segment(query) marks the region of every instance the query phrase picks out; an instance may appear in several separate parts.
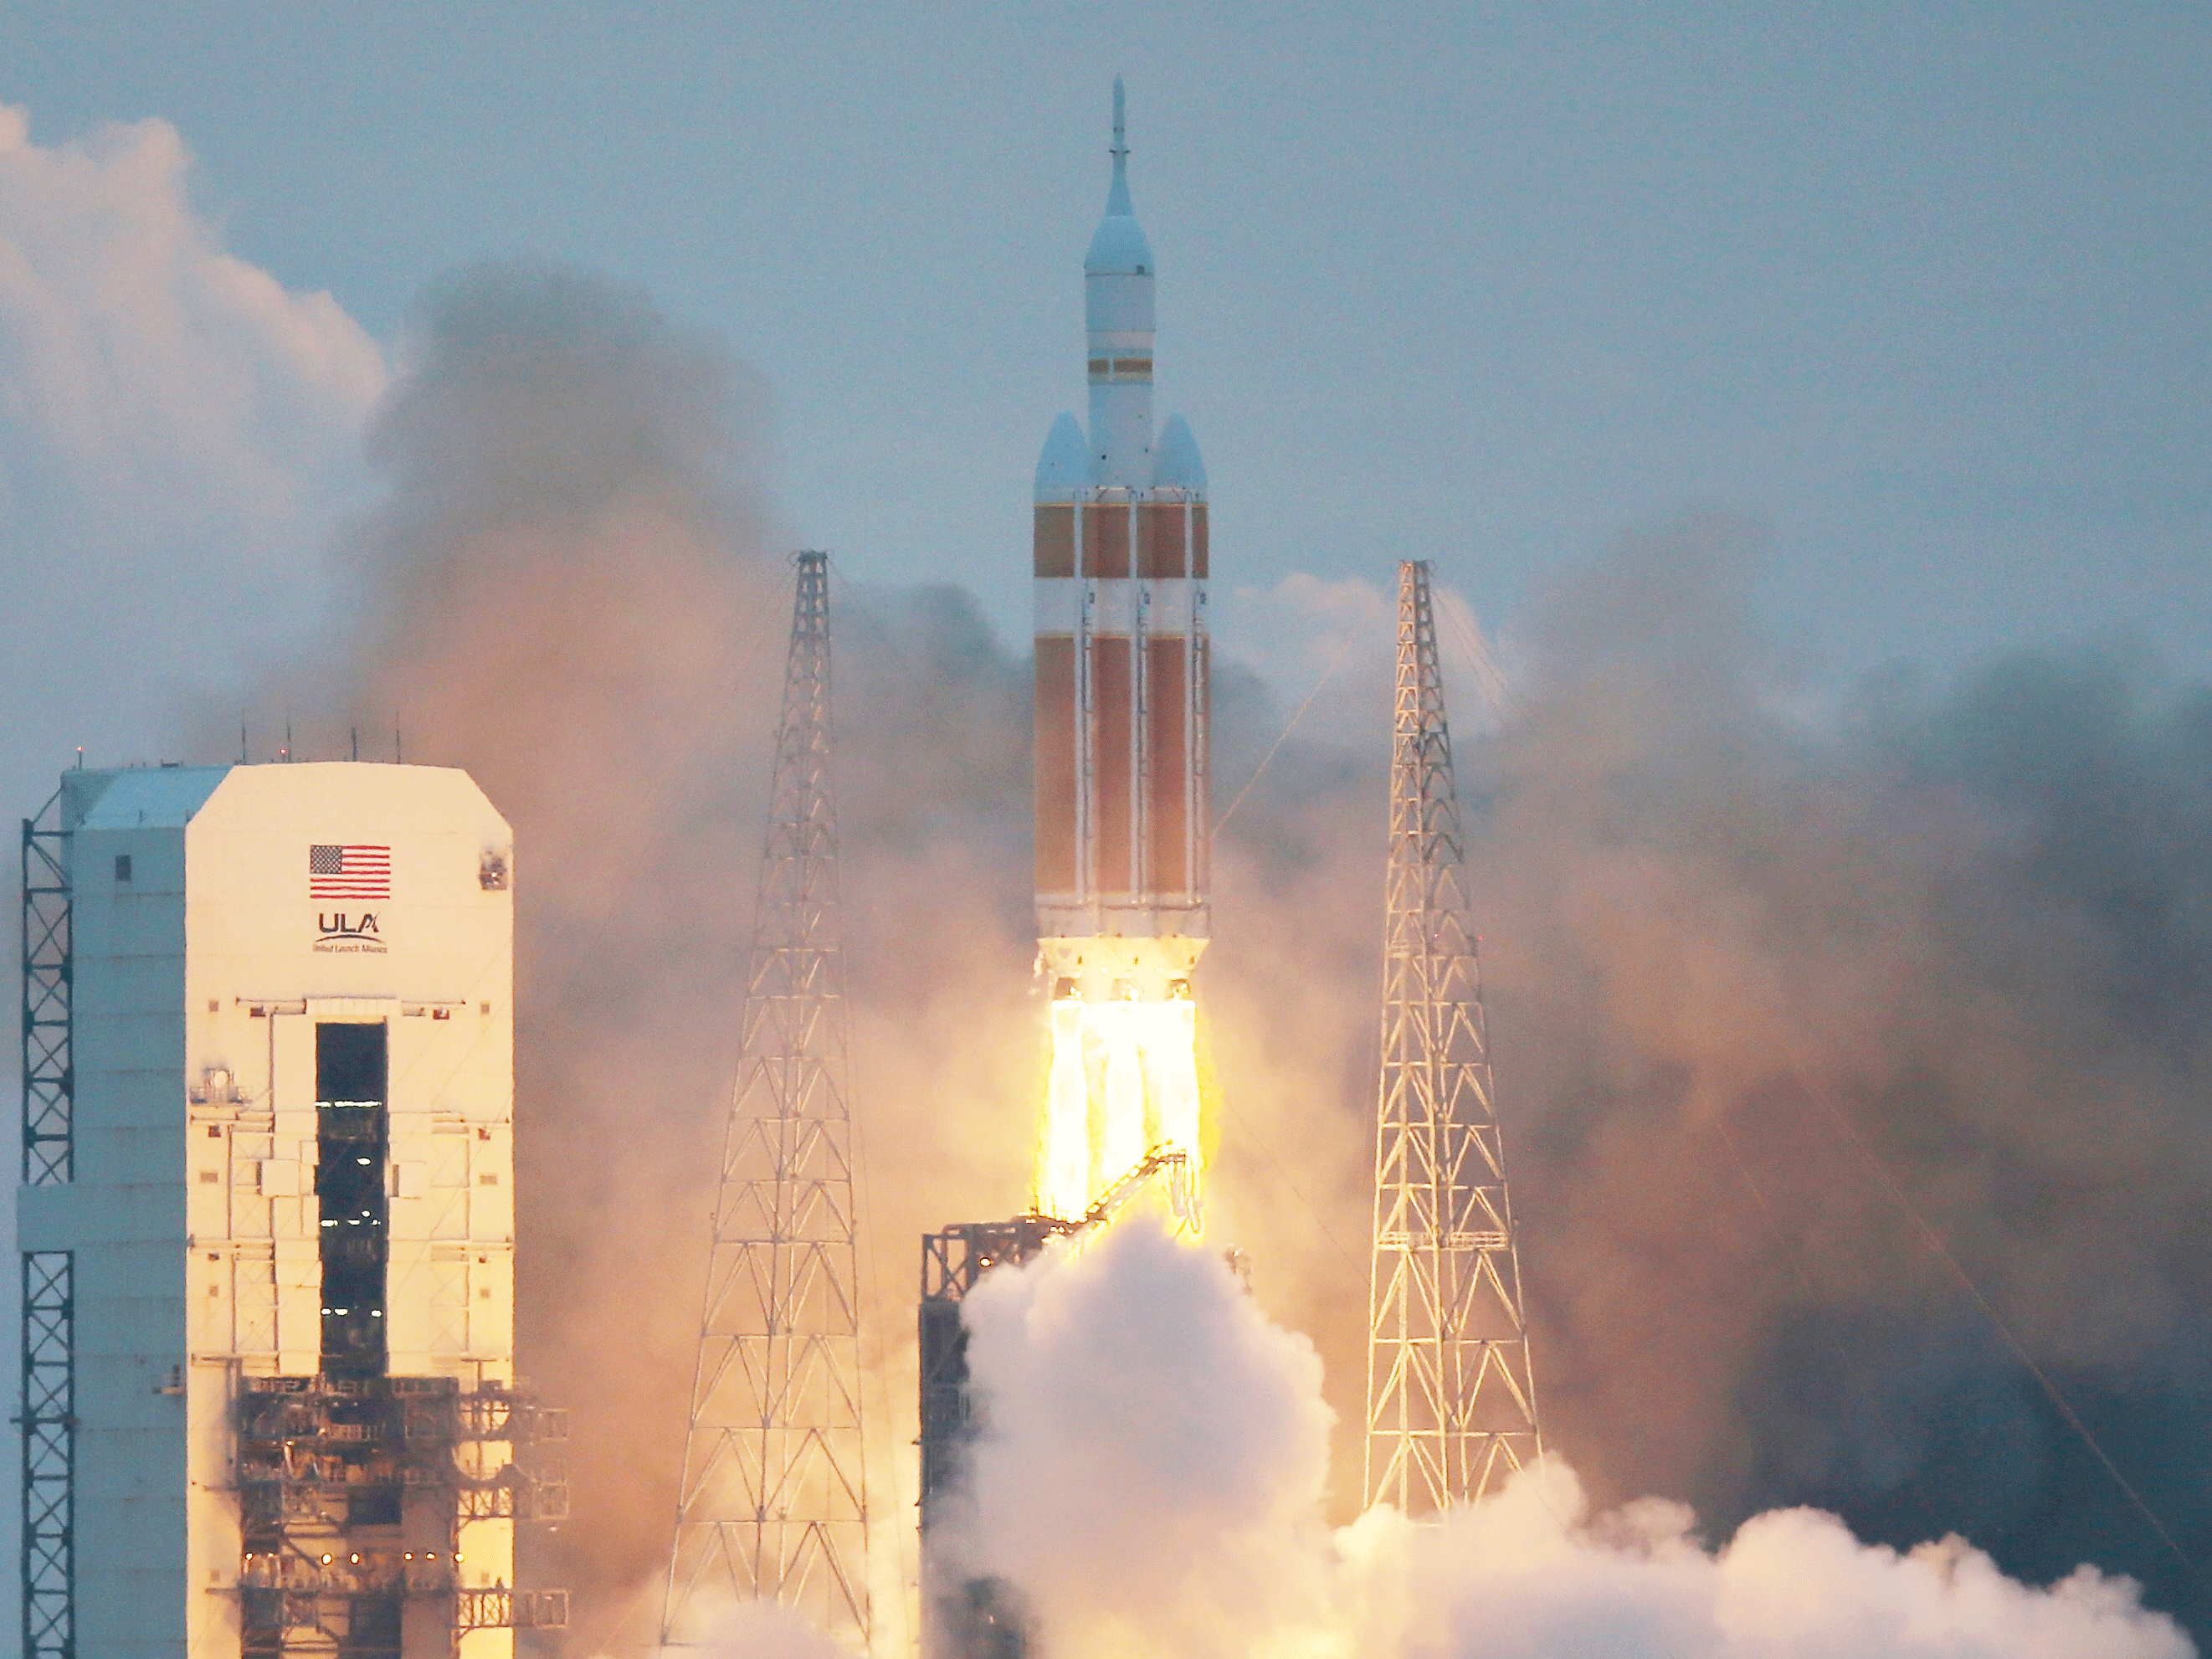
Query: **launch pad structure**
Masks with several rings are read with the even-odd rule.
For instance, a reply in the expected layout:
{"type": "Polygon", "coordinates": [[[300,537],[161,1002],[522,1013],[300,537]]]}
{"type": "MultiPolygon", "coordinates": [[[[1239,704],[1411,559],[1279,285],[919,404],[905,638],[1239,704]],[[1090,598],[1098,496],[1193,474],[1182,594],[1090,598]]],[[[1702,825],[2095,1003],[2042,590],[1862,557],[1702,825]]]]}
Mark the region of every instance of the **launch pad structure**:
{"type": "Polygon", "coordinates": [[[1002,1266],[1018,1266],[1042,1253],[1053,1241],[1076,1233],[1084,1224],[1033,1213],[1002,1222],[957,1224],[923,1237],[918,1334],[920,1489],[919,1516],[921,1540],[921,1659],[1025,1659],[1029,1646],[1024,1620],[1008,1587],[997,1578],[970,1573],[944,1543],[959,1528],[958,1504],[965,1488],[969,1451],[981,1425],[970,1380],[963,1304],[989,1271],[1002,1266]]]}
{"type": "Polygon", "coordinates": [[[1107,1223],[1150,1182],[1164,1174],[1173,1182],[1188,1179],[1188,1156],[1180,1147],[1157,1146],[1108,1188],[1079,1219],[1032,1213],[1002,1221],[957,1224],[923,1237],[918,1334],[920,1487],[924,1659],[1022,1659],[1027,1650],[1022,1619],[1006,1586],[996,1579],[966,1573],[956,1553],[933,1547],[957,1527],[957,1506],[965,1486],[969,1452],[987,1414],[972,1389],[963,1305],[987,1274],[1000,1267],[1019,1267],[1060,1240],[1074,1239],[1107,1223]]]}

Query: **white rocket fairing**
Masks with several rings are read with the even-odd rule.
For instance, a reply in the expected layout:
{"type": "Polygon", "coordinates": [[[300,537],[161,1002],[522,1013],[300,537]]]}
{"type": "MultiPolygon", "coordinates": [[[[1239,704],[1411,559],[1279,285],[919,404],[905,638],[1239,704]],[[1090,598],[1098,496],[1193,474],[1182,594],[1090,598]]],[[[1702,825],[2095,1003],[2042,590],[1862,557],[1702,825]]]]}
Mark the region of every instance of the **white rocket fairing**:
{"type": "Polygon", "coordinates": [[[1209,933],[1206,478],[1194,440],[1179,416],[1155,436],[1152,417],[1155,266],[1128,194],[1122,86],[1116,77],[1110,195],[1085,259],[1090,430],[1063,413],[1051,429],[1037,468],[1035,500],[1036,879],[1040,967],[1051,981],[1053,1057],[1038,1162],[1036,1201],[1045,1213],[1077,1218],[1151,1153],[1182,1153],[1170,1175],[1170,1203],[1186,1225],[1197,1228],[1200,1112],[1190,976],[1209,933]]]}
{"type": "Polygon", "coordinates": [[[1041,957],[1058,998],[1159,1000],[1188,995],[1188,976],[1208,935],[1207,653],[1205,617],[1208,534],[1205,471],[1188,424],[1174,416],[1155,439],[1152,413],[1155,264],[1128,194],[1122,87],[1116,78],[1110,195],[1085,262],[1090,397],[1088,434],[1066,413],[1053,426],[1037,468],[1035,500],[1036,879],[1041,957]]]}

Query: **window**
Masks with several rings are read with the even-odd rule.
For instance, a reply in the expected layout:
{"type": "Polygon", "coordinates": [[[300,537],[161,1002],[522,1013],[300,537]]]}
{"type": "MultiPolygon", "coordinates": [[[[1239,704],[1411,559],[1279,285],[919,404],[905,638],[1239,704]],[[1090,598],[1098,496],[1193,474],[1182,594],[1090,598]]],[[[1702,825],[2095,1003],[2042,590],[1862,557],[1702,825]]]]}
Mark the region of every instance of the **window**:
{"type": "Polygon", "coordinates": [[[133,881],[133,865],[132,855],[125,854],[116,855],[113,861],[114,879],[117,884],[128,884],[133,881]]]}

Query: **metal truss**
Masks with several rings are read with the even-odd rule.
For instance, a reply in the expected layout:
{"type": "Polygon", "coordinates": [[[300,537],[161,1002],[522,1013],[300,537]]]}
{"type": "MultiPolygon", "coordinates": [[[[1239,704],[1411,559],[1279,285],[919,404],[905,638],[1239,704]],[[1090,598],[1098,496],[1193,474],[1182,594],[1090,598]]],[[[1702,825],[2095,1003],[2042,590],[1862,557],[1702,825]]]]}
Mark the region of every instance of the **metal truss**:
{"type": "Polygon", "coordinates": [[[489,1629],[566,1629],[568,1622],[568,1592],[564,1589],[524,1590],[502,1589],[465,1589],[457,1592],[454,1626],[457,1632],[489,1629]]]}
{"type": "Polygon", "coordinates": [[[568,1617],[568,1592],[464,1586],[459,1573],[466,1526],[484,1520],[550,1521],[567,1518],[566,1413],[498,1382],[467,1389],[451,1377],[362,1377],[319,1375],[241,1377],[233,1409],[242,1558],[237,1585],[245,1659],[313,1652],[332,1659],[388,1652],[404,1602],[453,1608],[447,1651],[458,1653],[459,1634],[476,1628],[562,1628],[568,1617]],[[407,1548],[386,1529],[401,1521],[407,1496],[435,1496],[429,1515],[417,1510],[407,1548]],[[434,1549],[423,1529],[443,1511],[434,1549]]]}
{"type": "Polygon", "coordinates": [[[1536,1407],[1500,1132],[1494,1106],[1475,939],[1468,922],[1462,841],[1426,562],[1401,563],[1379,1085],[1365,1451],[1366,1499],[1423,1516],[1481,1497],[1540,1455],[1536,1407]]]}
{"type": "Polygon", "coordinates": [[[836,1638],[867,1650],[871,1637],[846,1005],[839,922],[836,830],[831,776],[830,649],[827,554],[799,553],[795,605],[757,902],[737,1085],[726,1139],[676,1526],[659,1632],[663,1646],[699,1642],[702,1618],[729,1599],[771,1599],[801,1611],[836,1638]]]}
{"type": "MultiPolygon", "coordinates": [[[[72,1252],[24,1252],[21,1257],[21,1532],[19,1571],[24,1659],[75,1659],[75,1293],[72,1252]]],[[[23,1091],[21,1182],[33,1187],[67,1183],[73,1177],[73,936],[68,831],[63,827],[62,791],[58,790],[35,817],[22,820],[21,850],[21,1064],[23,1091]]]]}
{"type": "Polygon", "coordinates": [[[72,1041],[73,938],[70,885],[68,869],[69,832],[61,824],[62,793],[58,790],[36,817],[21,820],[21,1073],[23,1088],[22,1183],[27,1186],[61,1185],[72,1180],[74,1079],[72,1041]]]}
{"type": "Polygon", "coordinates": [[[76,1439],[74,1339],[75,1315],[74,1254],[58,1252],[24,1252],[21,1258],[22,1355],[21,1408],[22,1516],[21,1545],[21,1652],[25,1659],[76,1659],[74,1483],[76,1439]]]}

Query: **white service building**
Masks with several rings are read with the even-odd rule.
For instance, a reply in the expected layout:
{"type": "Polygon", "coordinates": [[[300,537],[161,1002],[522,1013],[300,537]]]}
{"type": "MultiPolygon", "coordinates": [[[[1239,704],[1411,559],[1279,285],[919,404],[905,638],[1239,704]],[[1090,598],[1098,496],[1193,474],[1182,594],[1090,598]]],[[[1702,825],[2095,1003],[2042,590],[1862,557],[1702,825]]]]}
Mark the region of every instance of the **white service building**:
{"type": "Polygon", "coordinates": [[[514,1589],[516,1520],[556,1517],[566,1493],[536,1442],[557,1437],[559,1420],[516,1395],[514,1358],[513,849],[510,829],[466,774],[450,769],[349,762],[69,772],[46,815],[24,827],[26,1143],[18,1213],[24,1285],[25,1655],[133,1659],[509,1659],[516,1627],[563,1620],[565,1597],[514,1589]]]}

